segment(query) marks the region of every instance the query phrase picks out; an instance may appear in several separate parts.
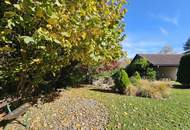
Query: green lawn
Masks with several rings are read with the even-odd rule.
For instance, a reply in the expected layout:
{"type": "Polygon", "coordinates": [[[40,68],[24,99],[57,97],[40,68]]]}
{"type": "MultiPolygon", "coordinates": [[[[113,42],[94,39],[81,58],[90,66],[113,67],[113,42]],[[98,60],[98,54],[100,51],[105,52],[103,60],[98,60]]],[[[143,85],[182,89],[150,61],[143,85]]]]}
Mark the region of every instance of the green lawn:
{"type": "Polygon", "coordinates": [[[91,90],[91,89],[82,88],[80,89],[72,89],[70,92],[76,95],[77,95],[89,98],[95,99],[105,104],[110,112],[111,119],[109,124],[108,125],[108,129],[114,129],[119,128],[117,129],[132,130],[189,130],[190,128],[190,89],[172,89],[171,95],[169,99],[162,100],[158,100],[138,97],[134,97],[124,96],[116,94],[96,91],[91,90]]]}

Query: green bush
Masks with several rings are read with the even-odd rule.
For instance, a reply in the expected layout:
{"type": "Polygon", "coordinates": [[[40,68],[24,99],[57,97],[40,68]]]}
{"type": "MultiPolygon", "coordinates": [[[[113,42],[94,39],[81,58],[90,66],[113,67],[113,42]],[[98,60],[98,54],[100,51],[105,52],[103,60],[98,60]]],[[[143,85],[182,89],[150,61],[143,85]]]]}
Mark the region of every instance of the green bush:
{"type": "Polygon", "coordinates": [[[141,59],[137,59],[128,66],[127,66],[126,70],[128,74],[130,77],[137,71],[139,73],[140,73],[141,76],[145,76],[146,75],[146,71],[149,66],[149,65],[148,61],[144,58],[139,58],[141,59]]]}
{"type": "Polygon", "coordinates": [[[139,73],[137,72],[136,71],[133,75],[133,76],[130,77],[130,82],[135,85],[139,84],[138,83],[141,79],[141,77],[139,73]]]}
{"type": "MultiPolygon", "coordinates": [[[[63,68],[62,69],[59,75],[55,81],[55,85],[53,86],[60,87],[66,87],[73,86],[77,85],[81,83],[86,83],[87,81],[87,79],[89,76],[88,72],[89,74],[88,68],[81,66],[82,65],[76,62],[72,62],[71,64],[63,68]]],[[[90,82],[89,80],[88,84],[90,82]]]]}
{"type": "Polygon", "coordinates": [[[127,86],[130,85],[130,81],[128,77],[128,75],[125,71],[125,70],[122,69],[120,70],[113,75],[113,80],[114,78],[115,85],[114,89],[118,91],[119,93],[124,94],[126,93],[127,86]]]}
{"type": "Polygon", "coordinates": [[[180,63],[178,70],[177,77],[177,81],[184,85],[190,85],[190,73],[189,69],[190,65],[190,55],[186,55],[182,57],[180,63]]]}
{"type": "Polygon", "coordinates": [[[135,79],[139,80],[137,81],[141,80],[141,76],[140,76],[139,72],[136,71],[133,76],[134,78],[135,76],[135,79]]]}
{"type": "Polygon", "coordinates": [[[156,71],[152,68],[148,68],[146,73],[146,77],[150,80],[155,80],[156,78],[156,71]]]}

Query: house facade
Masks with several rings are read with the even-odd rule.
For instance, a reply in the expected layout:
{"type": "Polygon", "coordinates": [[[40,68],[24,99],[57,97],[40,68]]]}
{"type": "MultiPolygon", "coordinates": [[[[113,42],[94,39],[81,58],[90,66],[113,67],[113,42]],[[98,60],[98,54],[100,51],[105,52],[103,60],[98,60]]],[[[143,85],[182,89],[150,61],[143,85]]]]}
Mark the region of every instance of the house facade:
{"type": "Polygon", "coordinates": [[[157,73],[157,78],[160,79],[166,79],[175,80],[177,79],[177,75],[178,67],[180,63],[180,60],[183,55],[179,54],[137,54],[133,60],[132,62],[134,62],[137,60],[135,59],[143,58],[147,60],[150,64],[151,67],[154,68],[154,69],[157,73]]]}

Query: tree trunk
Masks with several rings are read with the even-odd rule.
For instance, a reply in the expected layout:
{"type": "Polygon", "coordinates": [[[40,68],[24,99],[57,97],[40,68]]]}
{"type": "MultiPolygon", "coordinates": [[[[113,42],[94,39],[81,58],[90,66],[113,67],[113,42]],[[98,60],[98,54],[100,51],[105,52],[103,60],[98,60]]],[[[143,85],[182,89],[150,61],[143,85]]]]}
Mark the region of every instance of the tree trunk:
{"type": "Polygon", "coordinates": [[[24,72],[23,72],[19,74],[19,83],[17,87],[17,92],[16,92],[19,97],[29,96],[32,92],[31,89],[32,91],[32,82],[28,79],[28,75],[24,72]]]}

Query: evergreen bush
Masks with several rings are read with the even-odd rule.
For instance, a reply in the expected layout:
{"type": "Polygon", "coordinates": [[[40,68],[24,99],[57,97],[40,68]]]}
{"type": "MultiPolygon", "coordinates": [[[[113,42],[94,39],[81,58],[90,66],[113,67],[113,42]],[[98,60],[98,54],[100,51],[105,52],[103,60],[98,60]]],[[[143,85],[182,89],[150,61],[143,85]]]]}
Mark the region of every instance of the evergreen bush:
{"type": "Polygon", "coordinates": [[[146,74],[147,79],[152,80],[156,80],[156,71],[152,68],[148,68],[146,74]]]}
{"type": "Polygon", "coordinates": [[[128,85],[130,85],[130,81],[128,77],[128,75],[125,71],[125,70],[122,69],[120,70],[113,75],[113,77],[115,84],[115,88],[114,86],[115,90],[117,90],[119,93],[124,94],[125,94],[126,90],[128,85]]]}
{"type": "Polygon", "coordinates": [[[189,87],[190,83],[190,70],[189,72],[190,68],[189,70],[190,64],[190,54],[188,55],[186,55],[182,57],[180,63],[177,74],[177,81],[184,85],[188,85],[189,87]]]}

